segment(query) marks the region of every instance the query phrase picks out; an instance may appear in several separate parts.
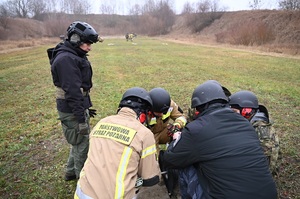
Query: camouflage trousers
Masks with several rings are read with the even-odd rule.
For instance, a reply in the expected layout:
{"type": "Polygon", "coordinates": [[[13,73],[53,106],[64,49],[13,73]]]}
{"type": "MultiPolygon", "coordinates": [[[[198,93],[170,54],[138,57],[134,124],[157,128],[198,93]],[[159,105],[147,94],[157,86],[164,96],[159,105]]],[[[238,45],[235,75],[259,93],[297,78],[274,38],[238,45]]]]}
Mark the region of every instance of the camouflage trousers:
{"type": "Polygon", "coordinates": [[[279,138],[277,134],[272,134],[272,139],[266,140],[260,139],[260,142],[266,156],[268,160],[270,170],[272,173],[276,173],[278,166],[279,147],[279,138]]]}
{"type": "MultiPolygon", "coordinates": [[[[61,122],[63,133],[67,141],[71,146],[68,159],[67,161],[66,170],[66,174],[69,175],[76,175],[77,178],[79,178],[81,169],[82,169],[87,158],[87,156],[89,145],[89,135],[84,135],[78,134],[78,122],[74,115],[71,113],[65,113],[58,111],[59,117],[59,119],[61,122]]],[[[86,115],[87,121],[86,121],[89,125],[89,118],[88,111],[86,111],[86,115]]]]}

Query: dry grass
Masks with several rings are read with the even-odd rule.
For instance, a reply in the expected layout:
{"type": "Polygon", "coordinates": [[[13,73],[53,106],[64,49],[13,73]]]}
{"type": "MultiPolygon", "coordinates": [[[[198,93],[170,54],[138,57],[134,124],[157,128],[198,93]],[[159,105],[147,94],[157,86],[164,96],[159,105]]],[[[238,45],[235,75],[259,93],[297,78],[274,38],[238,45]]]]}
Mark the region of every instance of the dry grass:
{"type": "MultiPolygon", "coordinates": [[[[185,109],[189,106],[191,93],[198,84],[208,79],[217,79],[233,92],[243,89],[250,90],[257,94],[260,102],[268,107],[281,139],[282,159],[279,173],[275,178],[281,199],[295,199],[300,197],[298,188],[300,184],[299,161],[299,145],[300,141],[299,132],[300,100],[299,63],[298,59],[256,53],[222,47],[215,47],[199,45],[195,43],[176,43],[165,40],[139,37],[135,40],[136,46],[122,38],[106,38],[104,43],[95,45],[91,53],[90,60],[93,65],[94,73],[93,81],[94,87],[91,93],[94,106],[98,111],[98,115],[92,119],[92,126],[101,118],[115,113],[117,105],[122,94],[128,87],[137,86],[142,86],[148,89],[159,86],[163,87],[169,91],[173,99],[185,109]],[[167,78],[158,78],[162,74],[167,74],[167,78]]],[[[47,45],[32,47],[10,53],[0,54],[0,81],[3,89],[0,89],[1,98],[0,133],[0,168],[1,172],[0,181],[0,197],[9,199],[26,198],[71,198],[76,186],[75,182],[64,182],[63,177],[65,163],[69,149],[62,135],[55,107],[54,85],[52,85],[46,49],[55,45],[47,45]]]]}
{"type": "Polygon", "coordinates": [[[13,51],[24,50],[31,47],[37,47],[41,45],[50,44],[54,44],[59,42],[59,38],[37,38],[39,39],[35,39],[11,40],[0,40],[0,54],[4,53],[8,53],[13,51]]]}
{"type": "MultiPolygon", "coordinates": [[[[215,15],[211,14],[205,17],[200,15],[196,19],[197,24],[192,24],[193,20],[183,15],[176,15],[175,22],[170,33],[166,36],[178,37],[179,40],[192,38],[197,43],[208,43],[221,41],[226,45],[230,43],[237,44],[255,45],[254,47],[266,52],[274,52],[280,54],[300,55],[300,37],[299,33],[300,25],[300,12],[294,11],[260,10],[254,11],[247,11],[225,12],[221,15],[215,15]],[[200,29],[198,33],[193,33],[192,27],[198,25],[200,29]],[[250,36],[254,36],[253,31],[257,36],[246,42],[245,41],[249,35],[247,33],[251,32],[250,36]],[[252,24],[249,32],[248,26],[252,24]],[[247,24],[246,28],[243,24],[247,24]]],[[[154,35],[158,30],[162,30],[163,24],[152,21],[151,25],[144,26],[147,22],[151,22],[151,18],[144,16],[139,17],[115,15],[71,15],[57,14],[52,16],[44,21],[39,21],[28,19],[9,18],[7,27],[0,27],[0,40],[19,41],[19,47],[28,47],[36,45],[36,39],[32,42],[32,38],[39,38],[52,36],[57,37],[65,33],[66,26],[75,20],[85,21],[89,23],[104,37],[115,35],[125,35],[126,32],[136,32],[139,36],[149,34],[154,35]]],[[[0,50],[2,52],[16,47],[9,45],[7,49],[1,41],[0,50]]]]}

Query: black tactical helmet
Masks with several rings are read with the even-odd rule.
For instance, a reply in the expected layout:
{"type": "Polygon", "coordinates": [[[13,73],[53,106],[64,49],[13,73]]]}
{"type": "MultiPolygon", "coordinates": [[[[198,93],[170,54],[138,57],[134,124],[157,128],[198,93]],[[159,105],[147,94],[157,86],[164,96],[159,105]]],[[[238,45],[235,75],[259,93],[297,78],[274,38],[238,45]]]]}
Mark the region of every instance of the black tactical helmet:
{"type": "Polygon", "coordinates": [[[138,87],[135,87],[128,89],[123,95],[119,105],[120,108],[123,107],[138,108],[145,110],[148,110],[152,108],[152,102],[151,97],[150,97],[148,92],[143,88],[138,87]]]}
{"type": "Polygon", "coordinates": [[[263,112],[265,114],[268,119],[269,119],[269,115],[268,110],[264,105],[259,105],[259,112],[263,112]]]}
{"type": "Polygon", "coordinates": [[[154,88],[151,90],[150,90],[149,94],[151,98],[153,103],[153,106],[152,111],[154,112],[166,114],[170,106],[171,101],[169,93],[165,90],[165,89],[157,87],[159,88],[154,88]]]}
{"type": "Polygon", "coordinates": [[[259,107],[258,100],[256,96],[253,92],[244,90],[240,91],[239,91],[233,94],[228,98],[230,99],[229,102],[230,106],[234,108],[251,108],[258,109],[259,107]]]}
{"type": "Polygon", "coordinates": [[[85,43],[95,43],[99,41],[98,33],[96,32],[92,26],[85,22],[75,21],[68,27],[67,32],[67,40],[71,42],[76,44],[85,43]]]}
{"type": "Polygon", "coordinates": [[[224,90],[221,85],[217,81],[213,80],[209,80],[205,82],[197,87],[196,88],[193,93],[191,101],[191,107],[194,108],[205,104],[212,101],[217,100],[221,100],[225,102],[228,102],[228,98],[225,94],[224,90]]]}
{"type": "Polygon", "coordinates": [[[267,118],[266,114],[262,112],[257,112],[250,121],[252,123],[259,121],[264,121],[268,123],[269,123],[269,118],[267,118]]]}
{"type": "Polygon", "coordinates": [[[269,115],[268,111],[266,107],[262,105],[259,105],[259,111],[255,114],[251,120],[251,123],[253,123],[257,121],[264,121],[268,123],[270,122],[269,115]]]}
{"type": "Polygon", "coordinates": [[[222,88],[226,96],[228,97],[232,94],[231,93],[227,88],[223,86],[218,82],[215,80],[209,80],[206,82],[213,82],[219,84],[222,88]]]}

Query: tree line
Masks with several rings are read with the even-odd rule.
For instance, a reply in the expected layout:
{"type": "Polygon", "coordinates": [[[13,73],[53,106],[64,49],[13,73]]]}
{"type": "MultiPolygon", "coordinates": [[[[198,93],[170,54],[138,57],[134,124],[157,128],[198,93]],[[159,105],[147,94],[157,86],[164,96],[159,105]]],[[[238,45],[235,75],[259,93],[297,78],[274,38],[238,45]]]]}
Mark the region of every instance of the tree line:
{"type": "MultiPolygon", "coordinates": [[[[92,14],[92,5],[91,0],[6,0],[0,4],[0,17],[8,17],[31,18],[39,20],[41,15],[48,13],[82,14],[92,14]]],[[[142,3],[136,3],[132,5],[129,2],[128,5],[124,5],[119,1],[115,0],[111,0],[100,4],[98,10],[100,14],[119,14],[121,7],[126,10],[126,14],[124,11],[124,15],[140,15],[151,12],[157,10],[161,10],[161,6],[167,6],[175,14],[175,10],[173,7],[174,1],[170,0],[146,0],[142,3]]],[[[182,8],[181,13],[194,13],[214,11],[223,11],[227,8],[220,8],[219,0],[200,0],[196,3],[191,3],[187,0],[182,8]]],[[[278,8],[284,10],[300,10],[300,0],[278,0],[278,8]]],[[[259,9],[264,2],[261,0],[250,0],[249,3],[249,7],[253,9],[259,9]]]]}
{"type": "MultiPolygon", "coordinates": [[[[0,5],[0,40],[13,39],[13,37],[21,38],[48,37],[56,37],[65,33],[65,27],[69,26],[70,21],[80,19],[93,24],[96,28],[100,28],[106,34],[124,34],[127,32],[134,32],[138,34],[151,36],[168,34],[171,31],[176,19],[176,13],[174,7],[174,0],[144,0],[144,3],[135,3],[135,0],[129,1],[127,6],[122,5],[121,1],[115,0],[106,1],[98,6],[100,16],[89,18],[92,6],[91,0],[5,0],[0,5]],[[32,21],[41,22],[43,25],[38,28],[33,25],[30,26],[20,21],[28,19],[32,21]],[[120,7],[127,10],[125,15],[118,14],[120,7]],[[16,23],[16,19],[20,24],[15,31],[12,25],[16,23]],[[10,34],[13,30],[16,34],[10,34]]],[[[191,3],[187,0],[181,9],[180,14],[184,16],[185,20],[185,24],[192,32],[196,33],[200,32],[206,27],[213,23],[217,19],[221,18],[226,11],[226,7],[221,7],[219,1],[221,0],[200,0],[195,3],[191,3]]],[[[300,0],[278,0],[278,5],[280,9],[291,10],[300,10],[300,0]]],[[[261,0],[249,0],[249,9],[258,10],[264,2],[261,0]]],[[[224,36],[220,35],[218,37],[220,41],[224,36]]],[[[259,32],[264,32],[269,33],[269,31],[261,31],[261,28],[259,32]]]]}

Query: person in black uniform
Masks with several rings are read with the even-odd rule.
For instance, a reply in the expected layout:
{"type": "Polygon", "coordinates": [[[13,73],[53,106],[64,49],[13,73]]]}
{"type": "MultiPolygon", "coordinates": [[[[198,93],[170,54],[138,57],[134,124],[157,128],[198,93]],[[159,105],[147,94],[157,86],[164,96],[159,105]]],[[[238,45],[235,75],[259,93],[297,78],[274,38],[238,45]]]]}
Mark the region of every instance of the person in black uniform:
{"type": "Polygon", "coordinates": [[[81,170],[87,157],[87,155],[89,144],[89,135],[90,129],[89,122],[89,118],[96,116],[96,110],[90,108],[92,104],[89,93],[92,86],[92,76],[93,74],[91,65],[87,58],[87,54],[91,49],[92,44],[98,42],[99,40],[98,34],[90,24],[84,22],[76,21],[67,28],[67,37],[65,41],[60,43],[54,48],[47,49],[47,51],[51,66],[51,71],[53,82],[56,87],[56,104],[64,135],[68,143],[72,145],[67,163],[65,178],[66,181],[71,180],[78,179],[81,170]]]}
{"type": "Polygon", "coordinates": [[[228,105],[228,100],[220,84],[215,81],[207,81],[197,87],[194,91],[191,100],[191,107],[196,109],[199,113],[194,121],[188,123],[182,131],[174,134],[173,139],[163,157],[166,167],[171,168],[184,168],[193,164],[196,167],[199,180],[204,193],[203,195],[206,199],[215,198],[220,199],[224,198],[229,199],[266,199],[277,199],[277,193],[276,186],[271,174],[257,135],[251,124],[240,115],[235,113],[228,105]]]}

